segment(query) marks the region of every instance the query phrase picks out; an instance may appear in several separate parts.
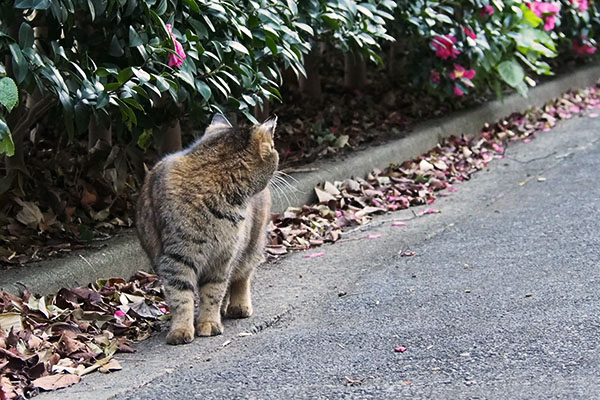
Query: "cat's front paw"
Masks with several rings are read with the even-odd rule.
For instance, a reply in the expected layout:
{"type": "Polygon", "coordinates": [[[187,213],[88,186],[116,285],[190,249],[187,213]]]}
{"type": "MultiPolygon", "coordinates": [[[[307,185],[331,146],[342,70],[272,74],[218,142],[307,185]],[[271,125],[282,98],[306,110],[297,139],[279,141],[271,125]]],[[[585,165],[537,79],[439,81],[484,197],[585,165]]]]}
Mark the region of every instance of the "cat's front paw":
{"type": "Polygon", "coordinates": [[[167,336],[166,340],[168,344],[173,345],[186,344],[192,342],[194,338],[194,334],[193,330],[186,328],[178,328],[170,331],[167,336]]]}
{"type": "Polygon", "coordinates": [[[196,326],[196,335],[204,337],[213,336],[219,335],[223,333],[223,327],[222,323],[215,321],[200,321],[196,326]]]}
{"type": "Polygon", "coordinates": [[[251,316],[253,312],[253,310],[252,305],[240,304],[238,304],[234,305],[230,304],[227,309],[227,317],[232,318],[246,318],[251,316]]]}

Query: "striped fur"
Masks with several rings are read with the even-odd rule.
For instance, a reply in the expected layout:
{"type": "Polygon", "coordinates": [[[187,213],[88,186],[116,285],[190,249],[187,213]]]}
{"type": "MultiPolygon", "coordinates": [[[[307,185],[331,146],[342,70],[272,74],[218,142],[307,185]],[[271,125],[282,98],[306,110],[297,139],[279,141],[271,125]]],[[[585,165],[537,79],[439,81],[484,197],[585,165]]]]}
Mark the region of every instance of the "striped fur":
{"type": "Polygon", "coordinates": [[[222,334],[221,314],[235,318],[249,317],[252,313],[250,283],[255,267],[262,261],[266,237],[265,232],[270,213],[271,199],[268,184],[278,164],[278,156],[273,146],[274,119],[245,130],[232,128],[222,117],[215,117],[202,138],[185,150],[165,157],[147,175],[137,203],[136,222],[138,237],[153,266],[163,281],[172,316],[170,331],[167,336],[167,344],[181,344],[191,342],[195,336],[209,336],[222,334]],[[198,315],[194,324],[194,295],[198,297],[198,315]]]}

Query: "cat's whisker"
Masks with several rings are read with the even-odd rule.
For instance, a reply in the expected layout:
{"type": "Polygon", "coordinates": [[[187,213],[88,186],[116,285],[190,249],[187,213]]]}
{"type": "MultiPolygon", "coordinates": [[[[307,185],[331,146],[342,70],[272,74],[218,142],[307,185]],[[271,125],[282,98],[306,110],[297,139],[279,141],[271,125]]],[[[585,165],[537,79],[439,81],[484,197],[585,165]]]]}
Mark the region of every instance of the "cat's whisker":
{"type": "Polygon", "coordinates": [[[299,183],[300,182],[293,177],[280,171],[275,171],[277,172],[281,172],[281,174],[274,175],[272,179],[275,179],[287,187],[292,193],[296,192],[297,193],[303,193],[303,192],[288,181],[287,181],[286,177],[287,177],[295,181],[295,183],[299,183]]]}
{"type": "Polygon", "coordinates": [[[285,198],[285,200],[287,204],[288,207],[291,206],[291,202],[289,198],[286,193],[285,189],[283,187],[282,188],[278,182],[277,186],[277,190],[280,196],[280,198],[285,198]]]}
{"type": "Polygon", "coordinates": [[[281,184],[275,180],[272,179],[270,182],[271,187],[272,187],[277,195],[279,195],[279,198],[285,198],[286,203],[287,201],[287,206],[291,206],[291,203],[289,198],[286,194],[282,187],[280,186],[281,184]]]}
{"type": "Polygon", "coordinates": [[[299,191],[288,182],[286,180],[279,176],[274,176],[272,180],[277,183],[278,187],[284,192],[288,192],[292,194],[294,196],[295,200],[298,200],[298,196],[295,193],[299,191]]]}
{"type": "Polygon", "coordinates": [[[274,172],[279,176],[282,176],[288,178],[292,180],[296,183],[300,183],[296,178],[291,175],[288,174],[282,171],[278,170],[274,172]]]}
{"type": "Polygon", "coordinates": [[[299,192],[299,190],[283,179],[279,178],[278,181],[283,190],[285,190],[289,192],[293,196],[295,200],[298,200],[297,192],[299,192]]]}

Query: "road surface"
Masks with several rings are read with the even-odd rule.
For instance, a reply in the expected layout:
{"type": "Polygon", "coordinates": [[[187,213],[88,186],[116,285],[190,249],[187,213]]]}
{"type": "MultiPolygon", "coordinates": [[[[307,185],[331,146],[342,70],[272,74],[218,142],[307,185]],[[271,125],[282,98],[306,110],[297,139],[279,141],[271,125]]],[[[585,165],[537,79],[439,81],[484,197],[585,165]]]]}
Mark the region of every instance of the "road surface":
{"type": "Polygon", "coordinates": [[[326,253],[320,258],[306,258],[304,253],[297,253],[259,269],[255,287],[255,315],[248,320],[226,321],[224,336],[197,339],[188,346],[171,347],[164,344],[165,331],[138,345],[136,354],[117,355],[124,370],[106,375],[93,373],[71,388],[41,395],[38,399],[338,399],[342,398],[363,399],[585,399],[600,398],[600,118],[574,118],[530,143],[508,146],[506,159],[493,161],[488,169],[477,173],[472,180],[457,185],[457,191],[431,205],[442,212],[408,220],[406,227],[392,226],[392,221],[411,218],[412,209],[377,217],[371,224],[351,234],[341,242],[310,251],[326,253]],[[412,257],[400,256],[401,251],[415,251],[412,257]],[[379,239],[366,239],[368,235],[381,234],[379,239]],[[406,347],[406,352],[395,352],[397,347],[406,347]]]}

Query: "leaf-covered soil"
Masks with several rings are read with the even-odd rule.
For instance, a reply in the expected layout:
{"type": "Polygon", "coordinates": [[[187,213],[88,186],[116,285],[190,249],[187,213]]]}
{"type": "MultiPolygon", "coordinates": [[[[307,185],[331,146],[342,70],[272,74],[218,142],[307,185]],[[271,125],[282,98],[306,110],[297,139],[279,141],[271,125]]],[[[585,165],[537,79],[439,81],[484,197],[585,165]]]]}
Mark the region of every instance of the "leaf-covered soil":
{"type": "MultiPolygon", "coordinates": [[[[155,151],[144,152],[132,137],[128,145],[97,145],[88,151],[86,137],[79,136],[68,140],[62,132],[61,122],[47,118],[33,130],[27,143],[27,169],[11,180],[0,178],[0,270],[13,268],[26,263],[67,255],[77,249],[103,247],[104,241],[119,231],[133,226],[136,194],[146,172],[159,159],[155,151]]],[[[343,89],[343,66],[338,62],[322,80],[323,98],[321,102],[303,98],[292,85],[282,90],[283,102],[271,111],[280,117],[276,145],[280,152],[281,169],[289,172],[316,159],[350,151],[360,145],[384,142],[387,138],[403,136],[417,122],[448,114],[454,110],[467,107],[483,102],[486,98],[461,98],[454,102],[445,103],[435,97],[412,90],[409,76],[390,81],[385,70],[369,69],[369,85],[363,90],[350,91],[343,89]]],[[[184,143],[189,143],[201,132],[183,120],[184,143]]],[[[112,135],[120,138],[118,143],[126,143],[127,132],[117,131],[112,135]]],[[[354,203],[346,206],[357,207],[354,203]]]]}
{"type": "MultiPolygon", "coordinates": [[[[97,370],[105,373],[120,369],[118,361],[113,358],[114,353],[134,351],[130,343],[146,338],[152,330],[161,328],[161,321],[168,319],[168,310],[157,276],[141,272],[128,283],[119,278],[98,281],[86,287],[60,290],[55,294],[41,297],[26,292],[22,298],[0,292],[0,400],[30,397],[42,390],[54,390],[76,383],[86,374],[97,370]]],[[[364,179],[357,178],[336,182],[327,182],[315,189],[319,203],[290,209],[273,219],[267,252],[273,257],[278,257],[291,250],[301,250],[340,240],[344,231],[369,222],[373,214],[387,213],[417,205],[430,205],[412,217],[440,212],[433,207],[438,196],[447,196],[459,188],[458,183],[468,179],[495,159],[504,159],[506,146],[515,141],[527,142],[549,130],[561,120],[584,114],[591,118],[600,116],[595,110],[600,109],[600,88],[593,87],[577,92],[568,93],[540,108],[512,115],[492,125],[486,125],[478,135],[448,138],[423,156],[380,170],[376,169],[364,179]]],[[[392,224],[401,228],[411,221],[395,219],[392,224]]],[[[325,252],[313,252],[306,257],[321,257],[325,252]]],[[[402,255],[410,258],[416,254],[407,250],[402,255]]]]}
{"type": "Polygon", "coordinates": [[[122,369],[113,355],[118,352],[133,352],[131,342],[142,340],[150,335],[151,331],[160,328],[159,322],[168,318],[168,309],[163,297],[162,290],[156,276],[140,272],[129,282],[117,278],[98,281],[86,287],[70,289],[63,288],[53,295],[39,297],[27,292],[20,298],[0,291],[0,399],[29,398],[42,391],[55,390],[77,383],[84,375],[96,371],[106,373],[122,369]]]}
{"type": "MultiPolygon", "coordinates": [[[[136,194],[146,171],[158,160],[155,150],[142,151],[134,138],[128,145],[98,145],[89,151],[85,135],[66,140],[59,121],[47,118],[33,130],[27,143],[27,170],[12,180],[0,179],[0,270],[43,259],[60,257],[78,249],[102,247],[104,241],[120,230],[133,227],[136,194]]],[[[276,145],[280,152],[281,168],[287,170],[299,167],[314,160],[349,151],[362,144],[381,142],[391,136],[403,136],[415,122],[443,115],[454,109],[470,106],[479,101],[471,98],[451,104],[444,104],[434,97],[418,94],[405,83],[391,85],[385,71],[369,70],[369,86],[362,90],[349,91],[342,88],[343,65],[333,66],[333,73],[323,79],[323,102],[302,98],[294,86],[283,89],[283,104],[275,105],[272,112],[280,117],[276,145]]],[[[182,120],[184,143],[189,143],[201,132],[188,121],[182,120]]],[[[124,144],[127,132],[112,132],[124,144]]]]}

